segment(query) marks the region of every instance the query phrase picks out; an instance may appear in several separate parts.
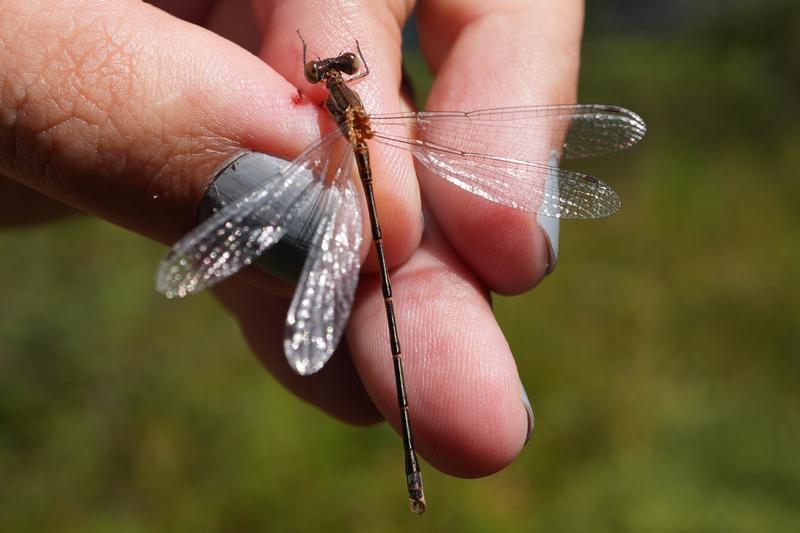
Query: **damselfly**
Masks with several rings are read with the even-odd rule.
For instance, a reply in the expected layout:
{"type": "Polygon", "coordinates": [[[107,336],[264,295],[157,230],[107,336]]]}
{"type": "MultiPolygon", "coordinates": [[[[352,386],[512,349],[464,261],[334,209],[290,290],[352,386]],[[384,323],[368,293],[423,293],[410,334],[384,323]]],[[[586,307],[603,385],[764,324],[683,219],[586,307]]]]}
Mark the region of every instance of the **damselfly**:
{"type": "Polygon", "coordinates": [[[307,47],[301,36],[305,78],[311,83],[325,83],[329,94],[324,104],[337,127],[305,150],[277,174],[264,176],[263,183],[251,192],[225,206],[176,243],[159,265],[156,288],[170,297],[187,295],[220,282],[248,265],[287,234],[288,229],[303,221],[300,239],[308,252],[286,320],[284,348],[289,364],[301,375],[316,373],[331,357],[341,338],[349,315],[359,277],[362,236],[361,204],[353,177],[353,158],[362,185],[377,258],[388,325],[390,350],[393,358],[405,459],[407,487],[413,512],[422,513],[426,507],[419,464],[414,447],[390,282],[374,195],[367,140],[409,150],[422,165],[454,185],[491,202],[533,214],[564,218],[595,218],[611,215],[621,204],[615,191],[594,177],[545,163],[554,150],[563,158],[579,158],[621,150],[634,144],[645,135],[645,124],[637,114],[623,108],[604,105],[568,105],[509,107],[468,112],[411,112],[369,116],[357,94],[347,84],[370,74],[357,40],[358,55],[350,52],[326,59],[307,61],[307,47]]]}

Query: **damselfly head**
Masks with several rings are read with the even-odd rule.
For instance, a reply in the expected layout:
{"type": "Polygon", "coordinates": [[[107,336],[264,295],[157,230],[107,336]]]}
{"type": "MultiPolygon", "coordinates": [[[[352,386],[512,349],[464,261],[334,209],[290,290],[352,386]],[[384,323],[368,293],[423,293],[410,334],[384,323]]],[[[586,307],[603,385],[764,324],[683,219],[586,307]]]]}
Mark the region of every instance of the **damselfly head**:
{"type": "Polygon", "coordinates": [[[348,52],[338,56],[341,61],[340,68],[342,72],[348,75],[352,75],[359,71],[363,65],[363,63],[359,57],[355,53],[348,52]]]}
{"type": "Polygon", "coordinates": [[[315,84],[320,82],[323,76],[323,73],[318,61],[310,61],[304,64],[304,74],[307,80],[311,83],[315,84]]]}

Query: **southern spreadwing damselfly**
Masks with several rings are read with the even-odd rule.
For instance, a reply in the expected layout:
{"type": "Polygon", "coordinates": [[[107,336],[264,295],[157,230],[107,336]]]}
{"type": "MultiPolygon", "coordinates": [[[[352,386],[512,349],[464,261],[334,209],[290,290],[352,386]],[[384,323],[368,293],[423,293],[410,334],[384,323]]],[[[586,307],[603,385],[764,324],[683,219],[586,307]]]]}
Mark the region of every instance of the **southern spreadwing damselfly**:
{"type": "Polygon", "coordinates": [[[307,254],[287,316],[283,347],[290,366],[302,376],[316,372],[328,361],[341,340],[350,312],[361,269],[362,208],[353,174],[353,158],[360,180],[377,258],[389,332],[389,346],[393,360],[405,460],[407,486],[412,510],[421,514],[426,507],[419,464],[414,447],[393,298],[373,189],[368,142],[378,142],[411,152],[420,164],[455,186],[502,206],[548,217],[590,219],[612,215],[621,204],[615,191],[595,177],[549,165],[553,151],[562,159],[589,157],[624,149],[638,142],[646,132],[644,121],[635,113],[620,107],[604,105],[564,105],[508,107],[467,112],[433,111],[370,115],[348,84],[369,74],[369,68],[356,41],[357,55],[350,52],[329,58],[308,61],[306,43],[302,39],[304,75],[311,84],[324,83],[329,93],[325,104],[335,127],[275,174],[263,176],[262,183],[246,195],[226,205],[176,243],[161,262],[156,279],[157,289],[170,297],[183,296],[214,285],[247,266],[292,231],[307,254]]]}

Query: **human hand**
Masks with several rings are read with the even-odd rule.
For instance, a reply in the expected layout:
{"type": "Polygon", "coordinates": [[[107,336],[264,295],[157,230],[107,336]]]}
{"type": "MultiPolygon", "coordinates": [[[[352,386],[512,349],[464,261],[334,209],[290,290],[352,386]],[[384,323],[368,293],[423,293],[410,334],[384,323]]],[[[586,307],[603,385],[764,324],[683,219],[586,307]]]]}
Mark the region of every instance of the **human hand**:
{"type": "MultiPolygon", "coordinates": [[[[256,17],[246,16],[243,3],[223,2],[198,8],[176,4],[188,20],[203,21],[217,35],[146,5],[124,2],[52,1],[43,6],[7,1],[0,4],[0,70],[4,75],[0,100],[0,173],[45,195],[170,244],[193,226],[195,208],[214,168],[240,148],[255,149],[290,158],[319,135],[320,108],[293,104],[294,89],[301,86],[315,102],[324,97],[304,81],[296,29],[302,29],[313,54],[332,55],[359,39],[373,73],[356,86],[369,112],[391,112],[400,109],[400,30],[410,8],[399,2],[366,2],[357,6],[336,2],[253,2],[256,17]],[[230,41],[245,45],[268,64],[245,52],[230,41]]],[[[392,277],[417,448],[428,461],[448,473],[467,476],[485,475],[506,466],[521,449],[529,426],[512,355],[491,311],[487,289],[511,294],[532,287],[542,278],[549,262],[547,241],[530,216],[473,199],[470,195],[422,174],[419,180],[430,214],[422,231],[420,192],[410,157],[376,147],[372,154],[376,192],[392,277]]],[[[428,104],[429,109],[473,109],[511,105],[562,103],[574,100],[582,13],[581,2],[532,2],[520,7],[465,1],[439,1],[421,4],[419,16],[422,45],[437,76],[428,104]]],[[[372,423],[384,418],[397,426],[397,407],[382,304],[373,258],[368,258],[348,329],[347,343],[322,371],[310,378],[297,376],[285,362],[281,342],[288,301],[234,278],[214,291],[237,318],[251,346],[269,369],[291,390],[335,416],[354,423],[372,423]]]]}

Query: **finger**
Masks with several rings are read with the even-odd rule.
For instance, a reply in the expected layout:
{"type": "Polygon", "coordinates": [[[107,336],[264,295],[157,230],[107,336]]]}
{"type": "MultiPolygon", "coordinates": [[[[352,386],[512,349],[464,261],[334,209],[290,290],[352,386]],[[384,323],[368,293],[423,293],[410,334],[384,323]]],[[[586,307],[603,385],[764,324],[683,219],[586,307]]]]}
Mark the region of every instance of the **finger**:
{"type": "Polygon", "coordinates": [[[367,395],[353,366],[352,360],[344,343],[338,349],[322,370],[310,376],[300,376],[289,365],[283,351],[284,325],[289,302],[275,297],[269,297],[252,289],[250,285],[237,279],[231,279],[214,288],[215,294],[237,318],[242,332],[251,348],[261,361],[280,382],[299,397],[337,418],[352,424],[371,424],[383,419],[367,395]]]}
{"type": "MultiPolygon", "coordinates": [[[[582,1],[550,2],[540,0],[529,2],[503,2],[431,0],[421,4],[419,14],[421,42],[427,57],[438,72],[428,100],[428,109],[468,110],[513,106],[565,103],[575,101],[582,22],[582,1]]],[[[526,290],[540,281],[551,261],[547,238],[538,226],[536,216],[488,202],[425,172],[421,172],[420,183],[427,202],[454,247],[489,287],[498,292],[513,293],[526,290]]],[[[522,143],[515,132],[509,131],[508,136],[483,140],[486,146],[492,146],[504,156],[547,163],[561,141],[522,143]],[[521,153],[509,154],[501,152],[510,146],[519,146],[521,153]]]]}
{"type": "Polygon", "coordinates": [[[4,73],[0,101],[0,172],[46,195],[139,232],[171,243],[194,225],[195,208],[216,167],[241,147],[259,149],[284,157],[293,158],[306,144],[319,137],[315,109],[299,108],[292,101],[294,88],[257,58],[215,34],[175,18],[147,4],[65,0],[43,3],[7,2],[0,21],[0,72],[4,73]]]}
{"type": "MultiPolygon", "coordinates": [[[[271,66],[303,90],[313,103],[321,103],[328,93],[321,84],[312,86],[304,78],[302,60],[302,44],[295,31],[300,31],[308,44],[309,59],[335,56],[344,51],[356,52],[355,42],[357,38],[371,73],[351,86],[360,96],[368,113],[396,112],[402,108],[400,93],[401,71],[401,29],[410,9],[403,1],[343,1],[321,2],[313,0],[283,0],[275,2],[256,2],[259,22],[265,38],[260,56],[271,66]]],[[[410,154],[373,143],[369,143],[377,206],[389,264],[400,264],[414,251],[421,237],[420,194],[410,154]]],[[[375,258],[368,258],[363,265],[366,271],[374,270],[375,258]]]]}
{"type": "MultiPolygon", "coordinates": [[[[486,475],[504,467],[519,453],[526,439],[529,415],[522,401],[521,383],[509,347],[494,318],[485,290],[449,246],[434,224],[429,223],[421,246],[409,261],[392,272],[393,298],[402,349],[410,416],[413,426],[415,443],[422,456],[437,468],[450,474],[468,477],[486,475]]],[[[379,410],[396,429],[399,425],[399,414],[386,322],[375,318],[384,314],[380,285],[374,275],[362,280],[348,328],[347,337],[354,361],[368,393],[379,410]]]]}

